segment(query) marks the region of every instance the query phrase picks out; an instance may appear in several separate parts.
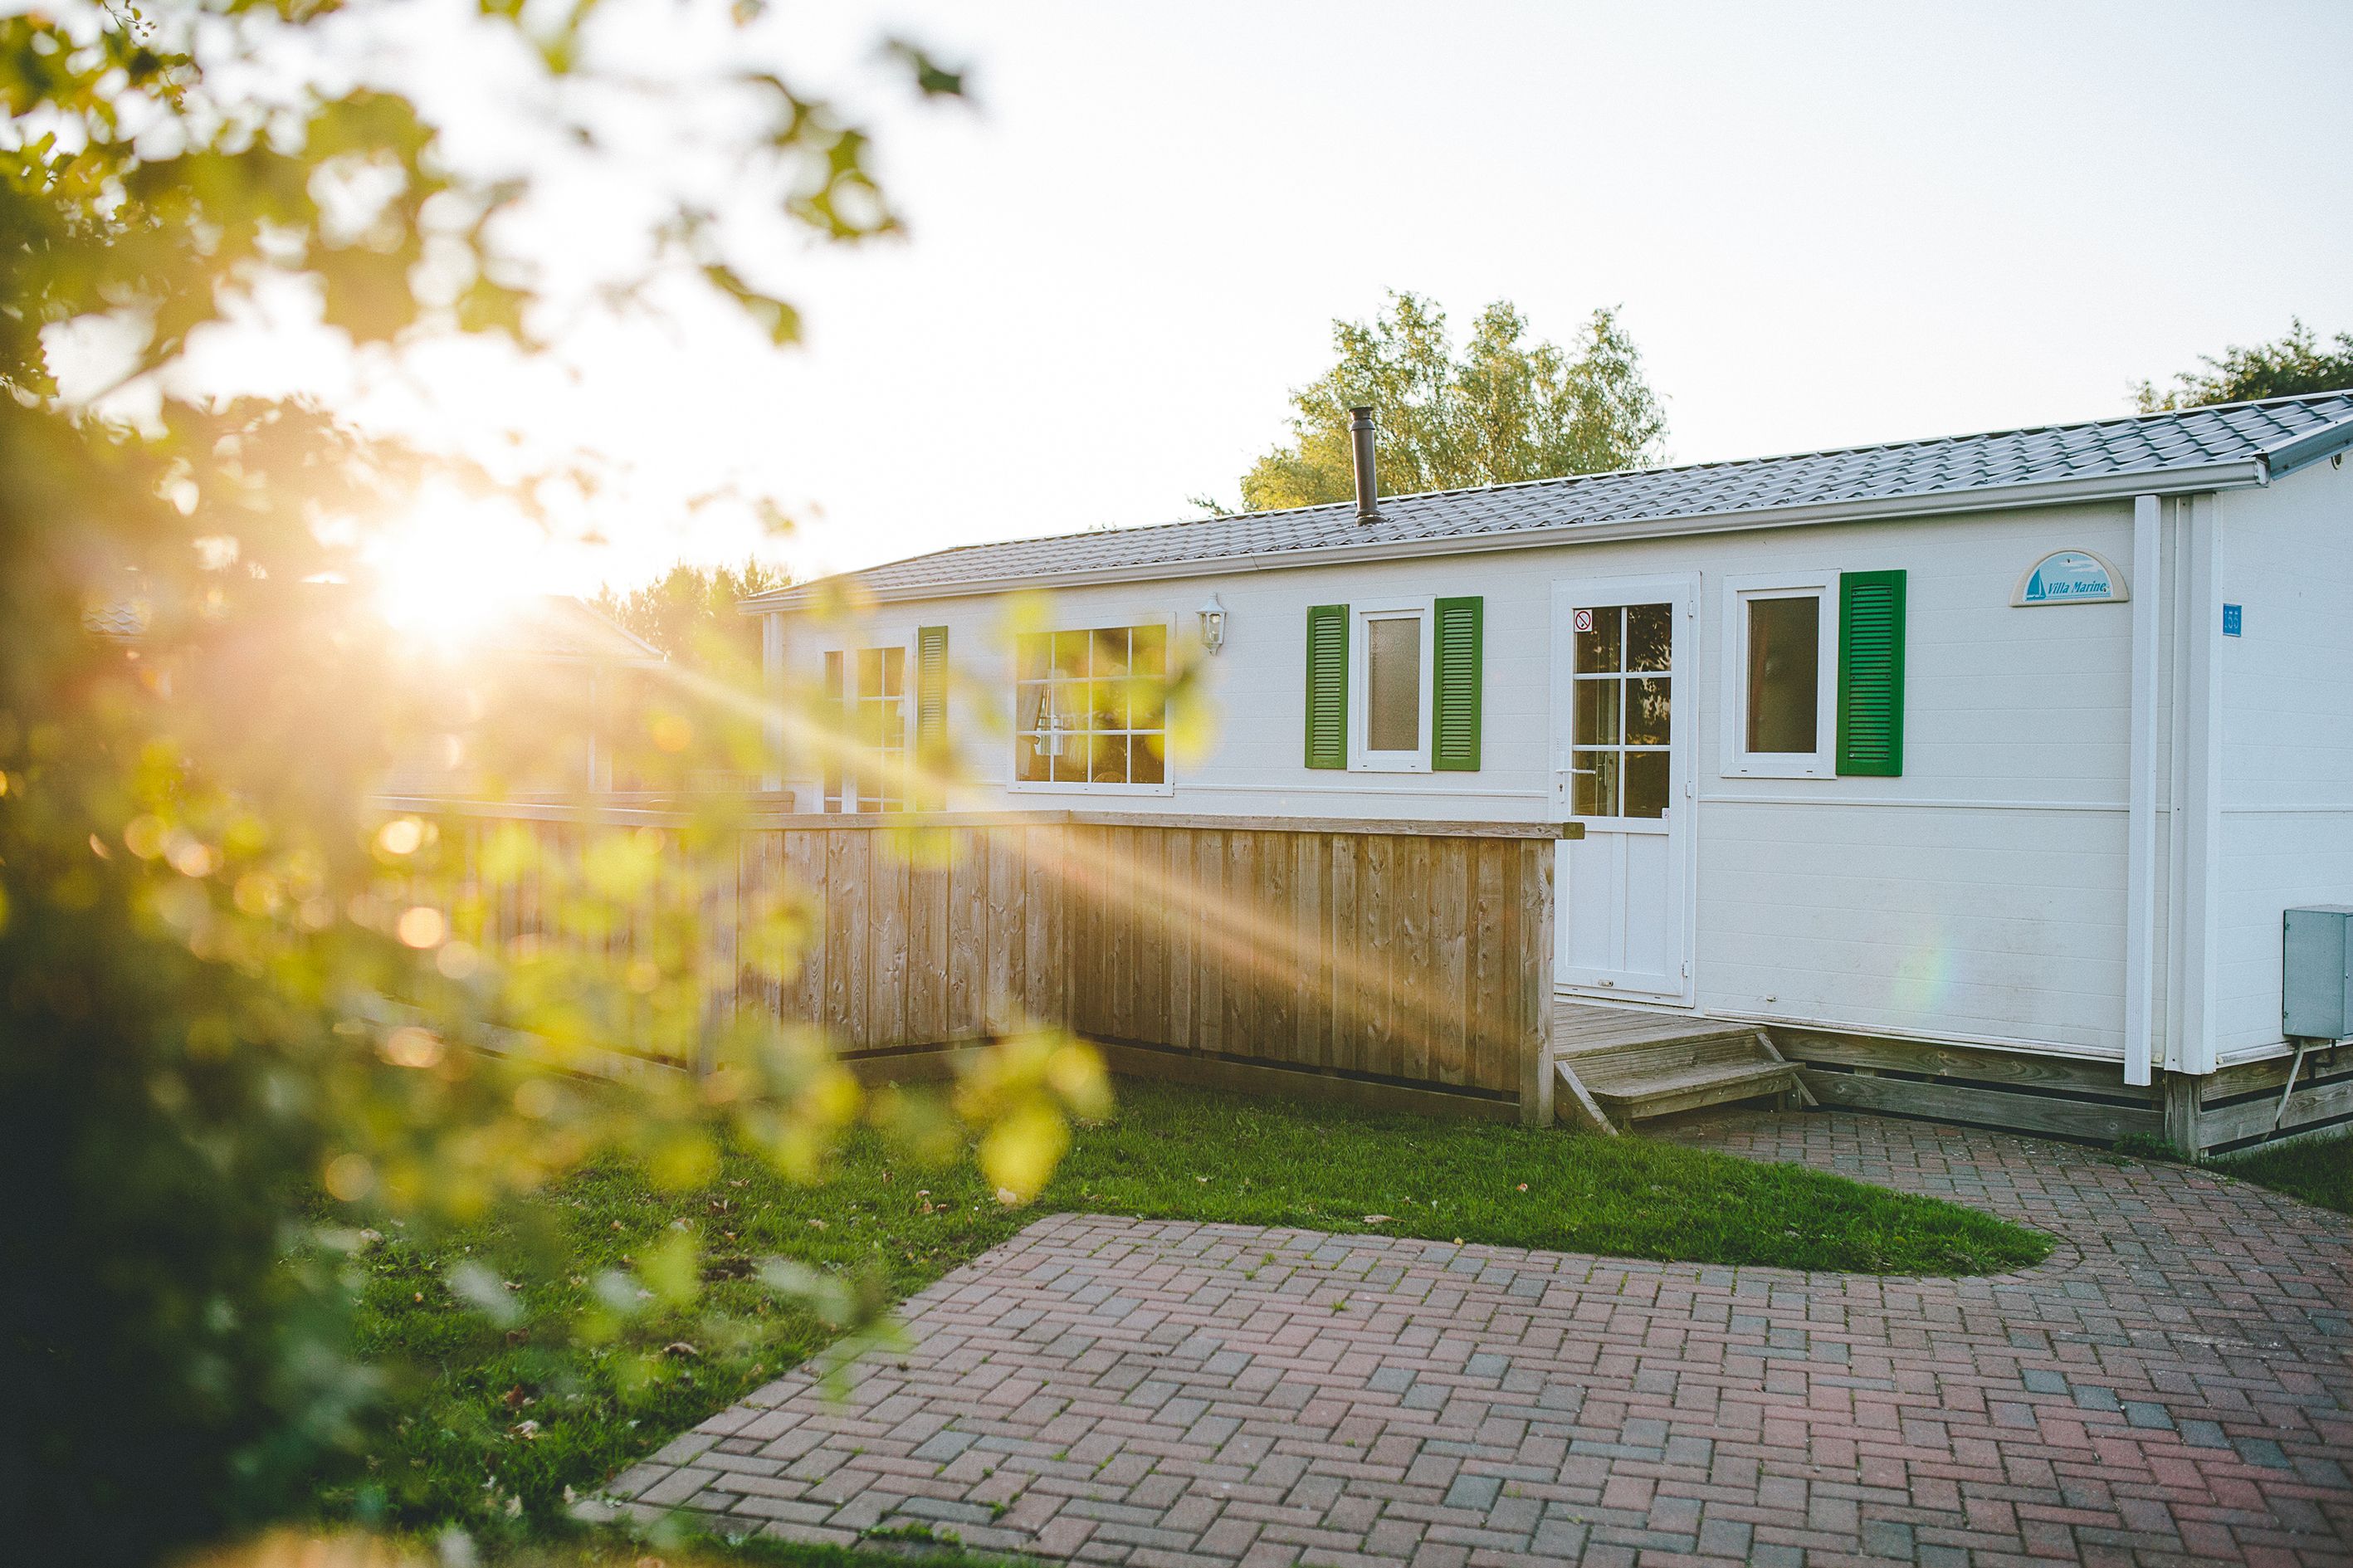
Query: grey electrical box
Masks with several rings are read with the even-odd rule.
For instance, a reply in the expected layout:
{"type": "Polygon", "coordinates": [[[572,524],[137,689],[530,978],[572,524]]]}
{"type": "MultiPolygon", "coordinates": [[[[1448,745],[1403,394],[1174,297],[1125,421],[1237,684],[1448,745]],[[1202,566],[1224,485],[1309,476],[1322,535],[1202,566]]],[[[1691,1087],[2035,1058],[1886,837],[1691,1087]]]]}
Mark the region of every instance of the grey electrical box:
{"type": "Polygon", "coordinates": [[[2353,1035],[2353,906],[2332,906],[2286,909],[2284,913],[2283,1033],[2288,1037],[2339,1041],[2353,1035]]]}

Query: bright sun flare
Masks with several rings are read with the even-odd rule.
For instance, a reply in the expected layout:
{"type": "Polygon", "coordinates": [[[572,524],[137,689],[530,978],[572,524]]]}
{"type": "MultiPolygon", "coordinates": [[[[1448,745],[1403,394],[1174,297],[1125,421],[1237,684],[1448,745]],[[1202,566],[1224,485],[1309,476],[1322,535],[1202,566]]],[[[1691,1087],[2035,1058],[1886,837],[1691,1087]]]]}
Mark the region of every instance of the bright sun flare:
{"type": "Polygon", "coordinates": [[[545,533],[505,508],[470,497],[441,493],[425,499],[408,515],[388,527],[366,554],[375,571],[379,609],[395,628],[448,648],[471,641],[494,630],[528,597],[549,590],[554,555],[545,533]]]}

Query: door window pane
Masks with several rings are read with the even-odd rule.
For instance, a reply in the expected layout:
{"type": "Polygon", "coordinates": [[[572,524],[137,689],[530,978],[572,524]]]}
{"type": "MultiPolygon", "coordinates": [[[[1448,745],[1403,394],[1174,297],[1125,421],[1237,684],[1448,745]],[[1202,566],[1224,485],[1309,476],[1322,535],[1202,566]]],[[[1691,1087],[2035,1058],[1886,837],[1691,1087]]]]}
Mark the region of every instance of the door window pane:
{"type": "Polygon", "coordinates": [[[1578,673],[1615,673],[1622,669],[1622,609],[1618,607],[1602,607],[1577,610],[1576,615],[1590,618],[1591,628],[1576,631],[1576,669],[1578,673]]]}
{"type": "Polygon", "coordinates": [[[1669,753],[1665,751],[1630,751],[1624,754],[1624,797],[1622,815],[1628,818],[1662,819],[1666,813],[1669,797],[1669,753]]]}
{"type": "Polygon", "coordinates": [[[1615,751],[1579,751],[1572,752],[1572,814],[1582,816],[1611,817],[1618,816],[1618,766],[1620,754],[1615,751]]]}
{"type": "Polygon", "coordinates": [[[1658,676],[1630,678],[1625,683],[1625,743],[1630,746],[1664,746],[1671,742],[1671,715],[1670,677],[1658,676]]]}
{"type": "Polygon", "coordinates": [[[1662,604],[1627,606],[1626,651],[1626,669],[1634,672],[1663,672],[1672,668],[1672,606],[1662,604]]]}
{"type": "Polygon", "coordinates": [[[1420,666],[1421,619],[1418,616],[1369,619],[1366,625],[1366,749],[1374,751],[1419,751],[1420,744],[1420,666]]]}
{"type": "Polygon", "coordinates": [[[1819,748],[1820,599],[1810,595],[1789,598],[1758,598],[1748,600],[1746,750],[1754,753],[1813,753],[1819,748]]]}
{"type": "Polygon", "coordinates": [[[1575,743],[1578,745],[1616,745],[1620,741],[1620,698],[1624,683],[1614,678],[1595,679],[1580,678],[1576,683],[1575,743]]]}

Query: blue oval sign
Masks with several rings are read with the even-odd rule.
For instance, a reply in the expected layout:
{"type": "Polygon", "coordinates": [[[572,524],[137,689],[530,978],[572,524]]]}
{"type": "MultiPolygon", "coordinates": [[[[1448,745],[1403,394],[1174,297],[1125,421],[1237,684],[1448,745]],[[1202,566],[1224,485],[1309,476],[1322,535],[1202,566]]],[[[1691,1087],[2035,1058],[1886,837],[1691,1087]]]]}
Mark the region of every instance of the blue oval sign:
{"type": "Polygon", "coordinates": [[[2123,601],[2127,597],[2124,586],[2110,565],[2101,557],[2084,551],[2063,550],[2050,554],[2033,566],[2020,581],[2012,601],[2017,606],[2123,601]]]}

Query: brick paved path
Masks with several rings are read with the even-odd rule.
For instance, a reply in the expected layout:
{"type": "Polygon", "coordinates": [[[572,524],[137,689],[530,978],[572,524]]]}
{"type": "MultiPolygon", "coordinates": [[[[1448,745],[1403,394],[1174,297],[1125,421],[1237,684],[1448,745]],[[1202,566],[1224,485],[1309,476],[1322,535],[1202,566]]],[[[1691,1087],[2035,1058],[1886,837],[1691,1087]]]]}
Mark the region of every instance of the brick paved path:
{"type": "Polygon", "coordinates": [[[1796,1160],[1994,1209],[2064,1238],[2048,1264],[2020,1275],[1951,1282],[1647,1263],[1475,1245],[1069,1215],[1043,1220],[908,1304],[914,1351],[868,1370],[846,1404],[827,1400],[802,1373],[773,1383],[616,1479],[613,1495],[717,1515],[719,1528],[843,1542],[871,1526],[923,1525],[979,1545],[1096,1563],[1257,1564],[1365,1561],[1828,1563],[1863,1558],[1933,1563],[2353,1563],[2353,1226],[2253,1187],[2037,1141],[1846,1114],[1743,1117],[1679,1135],[1752,1158],[1796,1160]]]}

